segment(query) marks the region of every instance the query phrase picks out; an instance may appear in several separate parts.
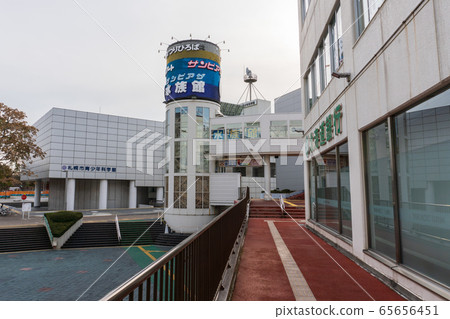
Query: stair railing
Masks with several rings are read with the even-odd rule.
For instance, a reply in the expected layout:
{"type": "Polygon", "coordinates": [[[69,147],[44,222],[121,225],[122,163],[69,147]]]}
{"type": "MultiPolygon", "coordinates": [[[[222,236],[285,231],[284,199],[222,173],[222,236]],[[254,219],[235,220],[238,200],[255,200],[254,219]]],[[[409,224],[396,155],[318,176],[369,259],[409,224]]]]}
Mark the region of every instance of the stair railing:
{"type": "Polygon", "coordinates": [[[52,244],[53,246],[53,235],[47,219],[45,215],[43,216],[44,222],[44,224],[47,231],[47,233],[49,237],[50,241],[52,244]]]}
{"type": "Polygon", "coordinates": [[[121,234],[120,227],[117,214],[116,215],[115,220],[116,228],[117,236],[119,243],[121,240],[121,234]]]}
{"type": "Polygon", "coordinates": [[[176,246],[160,258],[120,286],[105,296],[102,300],[126,300],[130,301],[137,300],[157,301],[170,300],[213,300],[216,295],[221,288],[222,277],[227,266],[230,255],[235,253],[234,249],[242,225],[245,220],[250,191],[247,189],[246,196],[236,204],[214,218],[211,222],[176,246]]]}

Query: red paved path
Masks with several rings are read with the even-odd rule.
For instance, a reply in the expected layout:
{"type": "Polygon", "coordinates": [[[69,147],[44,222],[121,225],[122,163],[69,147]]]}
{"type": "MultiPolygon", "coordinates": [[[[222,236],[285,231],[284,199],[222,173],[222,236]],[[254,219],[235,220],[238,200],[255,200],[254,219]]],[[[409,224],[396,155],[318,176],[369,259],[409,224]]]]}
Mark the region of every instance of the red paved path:
{"type": "MultiPolygon", "coordinates": [[[[404,300],[401,296],[332,247],[306,229],[284,219],[274,219],[275,225],[298,266],[303,274],[317,300],[336,301],[345,300],[349,301],[358,300],[404,300]]],[[[295,300],[286,274],[268,226],[264,219],[250,219],[233,296],[233,300],[295,300]]]]}

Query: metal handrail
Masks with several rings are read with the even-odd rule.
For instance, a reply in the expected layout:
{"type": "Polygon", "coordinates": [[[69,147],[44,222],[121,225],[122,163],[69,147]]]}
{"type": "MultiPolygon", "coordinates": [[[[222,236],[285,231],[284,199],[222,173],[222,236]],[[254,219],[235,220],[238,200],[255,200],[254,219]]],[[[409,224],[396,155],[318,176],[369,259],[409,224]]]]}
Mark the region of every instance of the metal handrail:
{"type": "Polygon", "coordinates": [[[121,240],[121,234],[120,227],[117,214],[116,215],[115,219],[116,229],[117,236],[119,243],[121,240]]]}
{"type": "Polygon", "coordinates": [[[50,242],[53,242],[53,235],[47,219],[45,215],[43,217],[45,226],[50,239],[50,242]]]}
{"type": "Polygon", "coordinates": [[[146,300],[212,300],[219,284],[229,256],[243,221],[246,215],[246,209],[249,198],[249,190],[247,189],[245,198],[240,201],[217,216],[210,222],[200,230],[187,238],[149,266],[138,273],[101,299],[104,301],[125,300],[128,296],[128,300],[134,300],[134,293],[138,288],[138,300],[143,300],[144,291],[144,283],[146,283],[146,300]],[[214,236],[224,237],[229,236],[233,229],[217,229],[213,235],[209,233],[215,226],[224,221],[226,217],[235,212],[243,214],[241,220],[233,220],[236,224],[234,238],[228,238],[227,246],[220,256],[223,265],[218,265],[216,260],[211,260],[211,258],[205,262],[200,262],[198,258],[206,258],[210,256],[204,256],[199,252],[205,248],[205,244],[215,244],[220,245],[222,244],[209,238],[214,236]],[[223,268],[221,274],[212,274],[219,279],[216,286],[203,287],[199,281],[200,274],[203,275],[211,274],[212,269],[205,269],[205,264],[209,262],[214,264],[215,268],[223,268]],[[184,279],[175,282],[176,275],[184,279]],[[208,236],[207,241],[199,242],[204,239],[208,236]],[[202,268],[203,273],[195,268],[202,268]],[[158,291],[156,286],[162,285],[158,291]]]}

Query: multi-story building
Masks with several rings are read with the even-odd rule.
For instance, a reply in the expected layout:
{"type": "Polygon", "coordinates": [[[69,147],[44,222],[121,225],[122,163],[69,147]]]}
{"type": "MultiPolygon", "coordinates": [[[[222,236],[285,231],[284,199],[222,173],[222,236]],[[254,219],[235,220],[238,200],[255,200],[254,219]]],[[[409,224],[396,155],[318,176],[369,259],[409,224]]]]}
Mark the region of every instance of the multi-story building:
{"type": "Polygon", "coordinates": [[[57,108],[53,108],[33,125],[39,130],[36,142],[46,153],[46,157],[35,161],[27,168],[34,173],[29,176],[23,175],[22,180],[36,180],[35,206],[40,206],[40,191],[43,185],[48,185],[49,191],[48,209],[52,210],[65,209],[69,210],[82,209],[133,208],[140,204],[156,204],[157,200],[162,206],[163,196],[163,170],[160,166],[164,161],[164,138],[163,134],[164,126],[162,122],[57,108]]]}
{"type": "Polygon", "coordinates": [[[301,71],[303,78],[302,94],[305,105],[304,127],[308,142],[305,171],[307,226],[338,246],[350,256],[411,297],[427,300],[450,299],[450,48],[450,23],[447,16],[450,11],[450,2],[445,0],[326,0],[299,0],[300,53],[301,71]]]}
{"type": "MultiPolygon", "coordinates": [[[[280,156],[276,156],[276,186],[279,190],[288,189],[296,191],[300,191],[304,190],[304,185],[303,154],[299,154],[298,156],[288,156],[284,158],[280,156]]],[[[284,113],[285,114],[302,113],[302,108],[301,89],[299,88],[275,99],[274,104],[274,110],[276,114],[284,113]]],[[[298,127],[301,127],[300,132],[303,137],[303,127],[301,119],[298,123],[298,127]]]]}

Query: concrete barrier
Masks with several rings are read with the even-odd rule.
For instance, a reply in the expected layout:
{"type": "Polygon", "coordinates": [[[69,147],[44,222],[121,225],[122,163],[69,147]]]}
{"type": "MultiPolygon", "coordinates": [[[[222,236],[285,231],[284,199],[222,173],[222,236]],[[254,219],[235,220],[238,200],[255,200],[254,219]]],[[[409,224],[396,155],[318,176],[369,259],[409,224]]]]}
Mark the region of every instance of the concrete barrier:
{"type": "Polygon", "coordinates": [[[53,237],[52,244],[53,248],[56,249],[61,249],[61,248],[66,242],[76,231],[83,223],[83,218],[82,218],[79,220],[73,225],[60,237],[53,237]]]}

